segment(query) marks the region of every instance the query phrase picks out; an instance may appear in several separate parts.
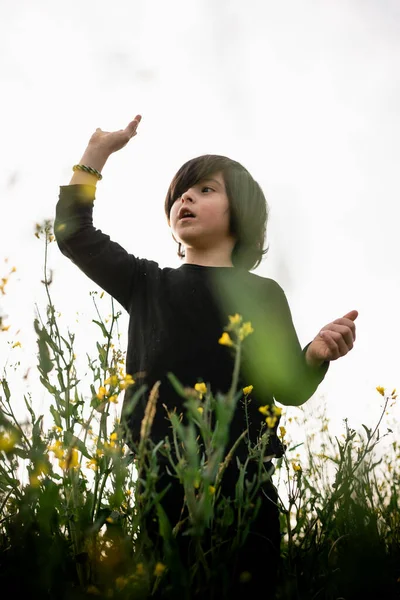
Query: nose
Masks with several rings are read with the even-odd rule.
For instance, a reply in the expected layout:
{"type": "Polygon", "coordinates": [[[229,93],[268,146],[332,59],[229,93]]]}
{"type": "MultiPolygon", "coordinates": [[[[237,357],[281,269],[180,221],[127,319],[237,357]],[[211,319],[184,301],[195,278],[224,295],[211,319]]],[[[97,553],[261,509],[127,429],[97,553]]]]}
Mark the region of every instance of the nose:
{"type": "Polygon", "coordinates": [[[181,198],[182,204],[184,203],[187,198],[189,200],[192,201],[189,195],[187,196],[185,195],[189,193],[187,192],[186,192],[182,194],[181,198]]]}

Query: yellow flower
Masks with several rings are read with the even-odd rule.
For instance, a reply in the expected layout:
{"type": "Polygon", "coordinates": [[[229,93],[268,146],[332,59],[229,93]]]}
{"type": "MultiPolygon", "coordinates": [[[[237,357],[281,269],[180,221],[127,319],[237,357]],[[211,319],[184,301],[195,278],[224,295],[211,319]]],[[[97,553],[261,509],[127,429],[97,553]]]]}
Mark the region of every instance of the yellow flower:
{"type": "Polygon", "coordinates": [[[196,489],[198,489],[200,486],[200,482],[198,478],[195,479],[193,484],[196,489]]]}
{"type": "Polygon", "coordinates": [[[79,467],[78,452],[79,451],[75,448],[72,448],[71,451],[69,463],[69,468],[74,468],[79,467]]]}
{"type": "Polygon", "coordinates": [[[63,445],[61,441],[60,440],[56,440],[53,445],[48,447],[48,450],[53,452],[56,457],[56,458],[61,459],[63,458],[63,445]]]}
{"type": "Polygon", "coordinates": [[[277,417],[275,416],[270,416],[265,419],[265,420],[267,424],[268,428],[273,429],[276,423],[277,419],[277,417]]]}
{"type": "Polygon", "coordinates": [[[118,395],[115,394],[115,395],[110,396],[109,398],[109,402],[117,404],[118,402],[118,395]]]}
{"type": "Polygon", "coordinates": [[[100,386],[97,394],[97,398],[100,400],[103,400],[104,397],[107,393],[107,391],[105,387],[104,386],[100,386]]]}
{"type": "Polygon", "coordinates": [[[253,386],[251,385],[248,386],[243,388],[243,392],[245,395],[245,396],[249,395],[252,391],[253,390],[253,386]]]}
{"type": "Polygon", "coordinates": [[[102,457],[104,455],[104,451],[102,449],[98,448],[96,450],[96,454],[98,457],[102,457]]]}
{"type": "Polygon", "coordinates": [[[273,405],[274,415],[278,417],[281,416],[282,412],[282,408],[279,407],[275,405],[273,405]]]}
{"type": "Polygon", "coordinates": [[[292,465],[293,468],[295,472],[299,472],[300,471],[301,473],[302,469],[301,467],[300,464],[297,464],[293,462],[292,465]]]}
{"type": "Polygon", "coordinates": [[[116,586],[119,590],[121,590],[127,585],[128,581],[128,579],[124,577],[120,576],[115,580],[116,586]]]}
{"type": "Polygon", "coordinates": [[[214,486],[210,485],[209,487],[209,491],[212,496],[215,493],[216,489],[214,486]]]}
{"type": "Polygon", "coordinates": [[[97,462],[96,458],[93,458],[86,462],[86,467],[90,469],[97,470],[98,468],[97,462]]]}
{"type": "Polygon", "coordinates": [[[115,432],[113,432],[110,436],[110,440],[113,441],[118,440],[118,434],[115,432]]]}
{"type": "Polygon", "coordinates": [[[18,439],[17,435],[13,432],[12,431],[6,433],[0,432],[0,451],[8,452],[12,450],[16,444],[16,443],[18,439]]]}
{"type": "Polygon", "coordinates": [[[106,520],[106,522],[110,523],[110,524],[114,523],[114,519],[111,517],[107,517],[106,520]]]}
{"type": "Polygon", "coordinates": [[[115,375],[113,375],[108,378],[108,379],[104,381],[104,385],[111,385],[115,388],[118,384],[118,377],[115,375]]]}
{"type": "Polygon", "coordinates": [[[270,413],[270,406],[268,405],[264,405],[266,406],[261,406],[258,408],[259,412],[260,412],[264,415],[269,415],[270,413]]]}
{"type": "Polygon", "coordinates": [[[6,326],[2,325],[1,327],[1,331],[8,331],[10,329],[10,325],[6,326]]]}
{"type": "Polygon", "coordinates": [[[131,496],[132,492],[132,491],[128,489],[129,490],[125,490],[127,491],[125,492],[127,496],[131,496]]]}
{"type": "Polygon", "coordinates": [[[62,427],[61,427],[54,425],[52,428],[52,430],[58,432],[62,432],[62,427]]]}
{"type": "Polygon", "coordinates": [[[242,316],[237,313],[235,315],[231,316],[229,316],[230,323],[231,325],[240,324],[242,321],[242,316]]]}
{"type": "Polygon", "coordinates": [[[286,430],[284,426],[280,426],[279,428],[281,437],[282,437],[283,439],[286,434],[286,430]]]}
{"type": "Polygon", "coordinates": [[[202,414],[204,409],[203,410],[203,406],[202,408],[201,406],[197,408],[197,409],[200,414],[202,414]]]}
{"type": "Polygon", "coordinates": [[[120,383],[120,389],[126,389],[126,387],[127,387],[134,384],[135,382],[135,381],[130,374],[127,374],[120,383]]]}
{"type": "Polygon", "coordinates": [[[250,334],[254,332],[254,330],[252,327],[251,322],[247,322],[243,324],[239,331],[239,337],[241,341],[250,334]]]}
{"type": "Polygon", "coordinates": [[[155,566],[154,573],[155,576],[157,577],[161,576],[164,571],[166,568],[166,567],[163,563],[159,562],[157,562],[155,566]]]}
{"type": "Polygon", "coordinates": [[[137,564],[136,569],[136,574],[139,575],[144,575],[144,567],[142,562],[141,562],[137,564]]]}
{"type": "Polygon", "coordinates": [[[196,391],[200,392],[201,395],[206,393],[207,391],[207,387],[205,383],[203,382],[201,383],[196,383],[195,386],[194,385],[196,391]]]}
{"type": "Polygon", "coordinates": [[[233,342],[230,337],[228,333],[224,332],[221,337],[218,341],[221,345],[233,346],[233,342]]]}
{"type": "Polygon", "coordinates": [[[384,395],[385,388],[381,386],[377,386],[376,389],[383,397],[384,395]]]}
{"type": "Polygon", "coordinates": [[[22,342],[19,341],[15,342],[12,346],[12,348],[18,347],[22,347],[21,343],[22,342]]]}

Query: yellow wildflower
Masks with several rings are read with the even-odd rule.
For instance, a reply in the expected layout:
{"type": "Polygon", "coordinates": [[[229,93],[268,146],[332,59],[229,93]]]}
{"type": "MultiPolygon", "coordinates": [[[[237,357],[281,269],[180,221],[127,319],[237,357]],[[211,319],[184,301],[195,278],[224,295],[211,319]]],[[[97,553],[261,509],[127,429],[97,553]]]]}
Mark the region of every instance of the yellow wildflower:
{"type": "Polygon", "coordinates": [[[204,407],[199,406],[197,409],[200,414],[202,414],[204,409],[202,408],[204,407]]]}
{"type": "Polygon", "coordinates": [[[62,432],[62,427],[61,427],[54,425],[52,428],[52,430],[58,432],[58,433],[62,432]]]}
{"type": "Polygon", "coordinates": [[[120,389],[126,389],[126,387],[127,387],[134,384],[135,382],[135,381],[130,374],[126,374],[122,381],[120,381],[120,389]]]}
{"type": "Polygon", "coordinates": [[[125,492],[127,496],[131,496],[132,492],[132,491],[128,489],[129,490],[125,490],[127,491],[125,492]]]}
{"type": "Polygon", "coordinates": [[[124,577],[120,576],[115,580],[116,586],[119,590],[121,590],[127,585],[128,581],[128,579],[124,577]]]}
{"type": "Polygon", "coordinates": [[[231,316],[229,316],[230,323],[231,325],[240,324],[242,321],[242,316],[237,313],[235,315],[231,316]]]}
{"type": "Polygon", "coordinates": [[[115,375],[113,375],[108,378],[108,379],[104,381],[104,385],[111,385],[115,387],[118,385],[118,381],[119,381],[117,376],[115,375]]]}
{"type": "Polygon", "coordinates": [[[137,564],[136,569],[136,574],[139,575],[144,575],[144,567],[142,562],[141,562],[137,564]]]}
{"type": "Polygon", "coordinates": [[[104,386],[100,386],[97,394],[97,398],[100,400],[103,400],[104,397],[107,393],[107,391],[105,387],[104,386]]]}
{"type": "Polygon", "coordinates": [[[13,432],[8,432],[6,433],[0,432],[0,451],[8,452],[12,450],[16,444],[17,440],[18,440],[17,435],[13,432]]]}
{"type": "Polygon", "coordinates": [[[209,487],[209,491],[212,496],[215,493],[216,489],[214,486],[210,485],[209,487]]]}
{"type": "Polygon", "coordinates": [[[218,339],[219,344],[223,345],[232,346],[234,345],[232,340],[227,332],[224,332],[219,340],[218,339]]]}
{"type": "Polygon", "coordinates": [[[241,341],[250,334],[254,332],[254,330],[252,327],[251,322],[247,322],[243,324],[239,331],[239,337],[241,341]]]}
{"type": "Polygon", "coordinates": [[[195,479],[193,484],[196,489],[198,489],[200,486],[200,482],[198,478],[195,479]]]}
{"type": "Polygon", "coordinates": [[[86,462],[86,467],[90,469],[97,470],[98,468],[98,466],[96,458],[93,458],[86,462]]]}
{"type": "Polygon", "coordinates": [[[2,325],[1,327],[1,331],[8,331],[10,329],[10,325],[6,326],[2,325]]]}
{"type": "Polygon", "coordinates": [[[282,408],[279,407],[275,405],[273,405],[274,415],[278,417],[281,416],[282,412],[282,408]]]}
{"type": "Polygon", "coordinates": [[[381,386],[377,386],[376,389],[383,397],[384,395],[385,388],[381,386]]]}
{"type": "Polygon", "coordinates": [[[250,386],[247,386],[243,388],[243,392],[245,395],[245,396],[249,395],[252,391],[253,390],[253,386],[252,385],[248,385],[250,386]]]}
{"type": "Polygon", "coordinates": [[[69,468],[74,468],[79,467],[78,452],[79,451],[75,448],[72,448],[70,452],[69,461],[69,468]]]}
{"type": "Polygon", "coordinates": [[[109,402],[117,404],[118,402],[118,395],[115,394],[115,395],[110,396],[109,398],[109,402]]]}
{"type": "Polygon", "coordinates": [[[396,388],[392,391],[391,395],[393,399],[396,399],[397,397],[397,393],[395,396],[396,388]]]}
{"type": "Polygon", "coordinates": [[[276,423],[277,419],[277,417],[275,416],[268,416],[265,420],[267,424],[268,428],[273,429],[276,423]]]}
{"type": "Polygon", "coordinates": [[[60,440],[56,440],[53,445],[48,447],[48,450],[53,452],[56,457],[56,458],[61,459],[63,458],[63,445],[61,441],[60,440]]]}
{"type": "Polygon", "coordinates": [[[22,342],[19,341],[15,342],[12,346],[12,348],[18,347],[22,347],[21,343],[22,342]]]}
{"type": "Polygon", "coordinates": [[[118,434],[115,432],[113,432],[110,436],[110,440],[113,441],[118,440],[118,434]]]}
{"type": "Polygon", "coordinates": [[[301,467],[300,464],[297,464],[293,462],[292,465],[293,468],[295,472],[299,472],[300,471],[301,473],[302,469],[301,467]]]}
{"type": "Polygon", "coordinates": [[[159,562],[157,562],[155,566],[154,573],[155,576],[157,577],[161,576],[164,571],[166,568],[166,567],[163,563],[159,562]]]}
{"type": "Polygon", "coordinates": [[[279,428],[281,437],[282,437],[283,439],[286,434],[286,430],[284,426],[280,426],[279,428]]]}
{"type": "Polygon", "coordinates": [[[98,457],[102,457],[104,455],[104,451],[102,449],[98,448],[96,450],[96,454],[98,457]]]}
{"type": "Polygon", "coordinates": [[[195,387],[195,390],[199,392],[201,395],[201,396],[207,392],[207,387],[205,383],[203,382],[199,383],[196,383],[194,387],[195,387]]]}
{"type": "Polygon", "coordinates": [[[114,523],[114,519],[111,517],[107,517],[106,520],[106,522],[110,523],[110,524],[114,523]]]}
{"type": "Polygon", "coordinates": [[[264,415],[269,415],[270,413],[270,406],[268,405],[264,405],[266,406],[261,406],[258,408],[259,412],[260,412],[264,415]]]}

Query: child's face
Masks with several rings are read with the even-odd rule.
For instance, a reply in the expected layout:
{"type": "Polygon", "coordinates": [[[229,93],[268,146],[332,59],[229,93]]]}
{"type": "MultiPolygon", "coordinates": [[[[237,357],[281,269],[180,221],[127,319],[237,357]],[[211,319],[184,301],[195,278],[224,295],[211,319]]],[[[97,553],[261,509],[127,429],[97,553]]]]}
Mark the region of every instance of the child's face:
{"type": "Polygon", "coordinates": [[[229,234],[229,202],[226,192],[222,172],[218,172],[199,182],[183,193],[181,197],[177,198],[171,207],[169,225],[175,240],[182,243],[191,253],[222,249],[226,250],[229,257],[235,241],[229,234]],[[195,216],[184,220],[179,220],[179,211],[183,206],[192,212],[195,216]]]}

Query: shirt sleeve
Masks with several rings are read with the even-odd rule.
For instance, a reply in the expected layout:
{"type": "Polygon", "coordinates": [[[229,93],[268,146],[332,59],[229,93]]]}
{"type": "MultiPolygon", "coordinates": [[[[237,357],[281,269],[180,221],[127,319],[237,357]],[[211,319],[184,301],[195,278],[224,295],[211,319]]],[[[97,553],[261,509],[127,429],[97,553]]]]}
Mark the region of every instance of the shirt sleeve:
{"type": "Polygon", "coordinates": [[[93,281],[113,297],[129,312],[131,295],[139,272],[140,260],[128,252],[117,243],[111,240],[109,236],[93,226],[93,207],[95,198],[96,186],[84,184],[60,186],[59,200],[56,206],[56,214],[54,224],[54,233],[59,250],[93,281]]]}

